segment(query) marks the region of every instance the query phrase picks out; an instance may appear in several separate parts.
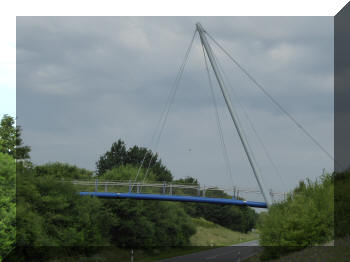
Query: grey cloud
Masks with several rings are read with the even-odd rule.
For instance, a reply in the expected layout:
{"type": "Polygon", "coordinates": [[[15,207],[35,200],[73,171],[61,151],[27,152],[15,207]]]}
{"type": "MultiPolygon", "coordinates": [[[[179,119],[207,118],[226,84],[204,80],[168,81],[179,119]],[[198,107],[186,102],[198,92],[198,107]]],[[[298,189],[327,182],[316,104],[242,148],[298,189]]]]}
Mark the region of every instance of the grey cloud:
{"type": "MultiPolygon", "coordinates": [[[[98,156],[106,151],[114,140],[121,138],[130,146],[135,145],[148,146],[154,129],[197,22],[201,21],[208,32],[263,84],[270,93],[294,115],[328,148],[333,148],[333,21],[331,17],[17,17],[17,107],[18,123],[22,125],[25,142],[33,147],[32,158],[35,164],[58,160],[93,169],[98,156]]],[[[221,185],[229,183],[222,160],[212,104],[200,46],[197,38],[167,122],[159,147],[157,151],[176,177],[191,175],[203,182],[221,185]]],[[[300,178],[319,176],[323,167],[332,170],[332,163],[268,102],[258,90],[214,47],[216,53],[238,97],[238,101],[244,105],[248,113],[275,159],[289,188],[293,187],[300,178]]],[[[226,109],[219,89],[215,86],[221,116],[237,184],[256,185],[226,109]]],[[[283,190],[253,136],[239,106],[235,103],[250,140],[256,150],[266,183],[277,190],[283,190]]]]}

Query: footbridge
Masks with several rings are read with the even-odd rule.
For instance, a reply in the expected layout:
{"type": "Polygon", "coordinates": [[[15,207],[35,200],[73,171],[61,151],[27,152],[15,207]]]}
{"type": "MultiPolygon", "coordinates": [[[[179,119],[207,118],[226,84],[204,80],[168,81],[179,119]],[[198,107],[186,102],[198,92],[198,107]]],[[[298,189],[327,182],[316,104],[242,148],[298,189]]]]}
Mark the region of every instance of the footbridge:
{"type": "MultiPolygon", "coordinates": [[[[128,199],[147,200],[156,200],[171,201],[188,202],[246,206],[258,208],[267,208],[266,202],[261,201],[263,197],[260,190],[258,189],[239,187],[228,188],[214,187],[197,184],[181,184],[173,182],[165,182],[161,183],[157,182],[139,182],[135,183],[132,181],[101,181],[97,180],[79,180],[65,181],[73,184],[79,188],[81,196],[92,196],[100,198],[128,199]],[[245,200],[248,196],[257,201],[249,201],[245,200]]],[[[270,197],[275,201],[283,200],[286,197],[284,193],[269,191],[270,197]]]]}

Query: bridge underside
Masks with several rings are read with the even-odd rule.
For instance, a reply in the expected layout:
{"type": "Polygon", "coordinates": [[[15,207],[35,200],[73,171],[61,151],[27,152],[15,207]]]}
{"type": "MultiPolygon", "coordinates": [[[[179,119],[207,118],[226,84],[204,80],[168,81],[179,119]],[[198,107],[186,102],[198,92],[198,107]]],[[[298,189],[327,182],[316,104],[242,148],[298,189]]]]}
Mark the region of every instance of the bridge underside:
{"type": "Polygon", "coordinates": [[[205,197],[184,196],[172,195],[149,194],[135,193],[124,193],[102,192],[80,192],[80,196],[93,196],[101,198],[109,198],[124,199],[159,200],[168,201],[191,202],[204,203],[221,204],[241,206],[248,206],[258,208],[268,208],[265,202],[246,201],[234,199],[213,198],[205,197]]]}

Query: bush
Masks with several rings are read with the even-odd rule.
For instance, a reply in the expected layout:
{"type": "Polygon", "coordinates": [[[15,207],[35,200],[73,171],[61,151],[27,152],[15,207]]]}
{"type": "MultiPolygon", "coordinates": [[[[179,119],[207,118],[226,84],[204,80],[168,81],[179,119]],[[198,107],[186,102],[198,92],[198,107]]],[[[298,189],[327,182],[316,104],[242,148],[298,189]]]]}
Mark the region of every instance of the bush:
{"type": "Polygon", "coordinates": [[[334,199],[335,209],[334,213],[335,219],[335,234],[337,238],[342,238],[350,235],[350,193],[349,195],[350,189],[350,170],[348,169],[347,171],[340,173],[335,174],[334,178],[335,188],[334,199]]]}
{"type": "Polygon", "coordinates": [[[271,206],[267,214],[262,215],[258,224],[261,234],[260,244],[265,247],[262,257],[266,259],[271,258],[275,258],[285,253],[325,242],[333,239],[334,235],[334,206],[333,197],[334,191],[333,180],[333,176],[329,175],[323,175],[320,180],[313,183],[308,179],[307,183],[300,182],[299,186],[289,195],[285,201],[271,206]]]}

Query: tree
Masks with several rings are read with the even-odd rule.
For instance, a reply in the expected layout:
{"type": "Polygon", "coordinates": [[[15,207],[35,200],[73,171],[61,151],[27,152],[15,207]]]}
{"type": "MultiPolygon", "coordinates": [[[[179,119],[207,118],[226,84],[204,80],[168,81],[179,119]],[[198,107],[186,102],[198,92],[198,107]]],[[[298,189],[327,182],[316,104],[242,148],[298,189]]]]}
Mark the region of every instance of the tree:
{"type": "MultiPolygon", "coordinates": [[[[111,213],[103,207],[102,203],[99,198],[81,197],[78,194],[77,189],[73,184],[61,182],[57,177],[54,172],[49,172],[39,175],[37,173],[39,169],[35,168],[28,168],[23,165],[18,165],[17,168],[17,241],[17,246],[81,246],[83,247],[105,245],[109,243],[109,238],[108,234],[111,225],[118,223],[118,219],[111,213]]],[[[71,168],[73,177],[75,174],[75,168],[71,168]]],[[[44,168],[49,169],[50,165],[44,168]]]]}
{"type": "Polygon", "coordinates": [[[4,115],[0,123],[0,152],[7,154],[13,155],[14,153],[16,142],[16,130],[14,126],[14,120],[11,116],[5,115],[4,115]]]}
{"type": "Polygon", "coordinates": [[[161,159],[158,159],[158,155],[154,153],[146,148],[136,146],[136,145],[132,147],[127,150],[124,142],[120,138],[118,141],[113,143],[110,150],[108,151],[102,156],[100,158],[96,164],[97,168],[97,175],[100,176],[107,171],[120,166],[131,165],[139,167],[143,162],[143,166],[147,171],[148,167],[156,176],[156,180],[161,181],[172,181],[173,178],[170,171],[163,165],[161,159]]]}
{"type": "Polygon", "coordinates": [[[28,146],[23,146],[23,141],[21,137],[21,128],[20,126],[16,126],[16,144],[14,154],[14,158],[18,160],[20,160],[29,159],[30,157],[29,152],[30,154],[31,148],[28,146]]]}
{"type": "Polygon", "coordinates": [[[108,170],[112,169],[113,167],[117,167],[125,164],[126,152],[126,147],[124,142],[120,139],[118,141],[113,143],[111,147],[110,151],[108,151],[102,156],[100,158],[96,164],[97,168],[97,173],[98,175],[102,175],[104,173],[108,170]]]}
{"type": "Polygon", "coordinates": [[[16,172],[16,168],[14,159],[10,156],[4,153],[0,153],[0,261],[10,252],[14,245],[15,241],[15,236],[16,230],[15,226],[16,210],[15,188],[16,172]]]}
{"type": "Polygon", "coordinates": [[[15,123],[14,118],[10,116],[5,114],[2,119],[0,123],[0,152],[10,155],[19,160],[31,158],[29,157],[30,147],[28,146],[22,146],[21,130],[20,126],[15,127],[14,125],[15,123]]]}
{"type": "Polygon", "coordinates": [[[43,165],[39,165],[34,167],[36,177],[37,176],[52,176],[59,179],[88,179],[92,178],[93,174],[93,172],[82,168],[78,168],[78,167],[74,165],[70,165],[65,163],[56,162],[54,163],[48,163],[43,165]]]}

